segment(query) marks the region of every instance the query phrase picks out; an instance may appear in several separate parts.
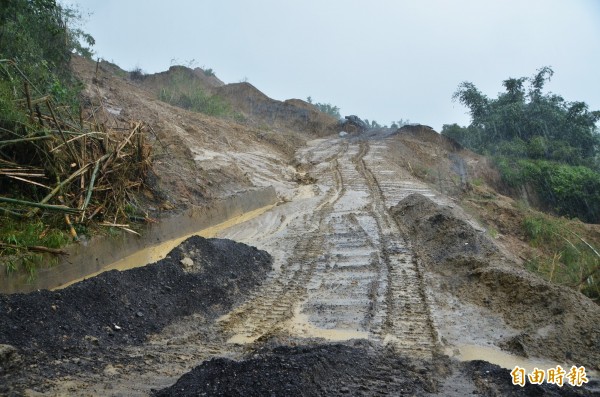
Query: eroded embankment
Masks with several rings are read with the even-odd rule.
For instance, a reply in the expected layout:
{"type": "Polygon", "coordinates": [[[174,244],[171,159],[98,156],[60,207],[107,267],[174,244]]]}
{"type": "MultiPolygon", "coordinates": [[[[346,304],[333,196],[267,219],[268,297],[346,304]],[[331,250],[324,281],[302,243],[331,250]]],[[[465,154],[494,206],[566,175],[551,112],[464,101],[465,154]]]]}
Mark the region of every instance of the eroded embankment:
{"type": "Polygon", "coordinates": [[[216,318],[244,299],[248,293],[263,281],[272,264],[270,256],[264,251],[228,240],[202,238],[195,235],[176,248],[164,259],[151,265],[122,272],[110,271],[59,291],[39,291],[27,294],[0,295],[0,343],[17,347],[19,358],[14,357],[0,366],[0,394],[8,394],[42,385],[47,379],[101,369],[114,359],[121,347],[144,344],[149,335],[158,332],[176,320],[198,313],[207,318],[216,318]]]}
{"type": "Polygon", "coordinates": [[[600,369],[600,307],[584,296],[570,289],[552,284],[527,271],[507,257],[484,233],[476,230],[448,207],[441,207],[422,195],[411,195],[392,208],[392,214],[407,234],[411,236],[412,248],[425,269],[433,303],[433,317],[442,338],[454,343],[480,343],[484,340],[512,353],[526,357],[540,357],[571,365],[583,365],[590,369],[600,369]],[[496,323],[483,317],[497,316],[496,323]],[[462,340],[456,335],[462,331],[462,340]],[[470,311],[474,315],[466,316],[470,311]]]}

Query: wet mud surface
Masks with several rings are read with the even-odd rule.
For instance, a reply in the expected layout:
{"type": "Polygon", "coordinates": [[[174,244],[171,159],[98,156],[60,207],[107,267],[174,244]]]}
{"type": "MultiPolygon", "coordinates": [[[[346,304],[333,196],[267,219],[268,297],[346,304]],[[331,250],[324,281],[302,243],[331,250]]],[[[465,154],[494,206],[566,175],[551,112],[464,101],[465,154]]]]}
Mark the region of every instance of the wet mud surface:
{"type": "Polygon", "coordinates": [[[449,207],[443,207],[420,195],[411,195],[392,208],[392,213],[407,234],[411,235],[412,247],[428,276],[426,284],[436,292],[431,294],[434,309],[433,316],[441,334],[453,338],[459,322],[456,312],[464,312],[461,306],[471,304],[483,311],[499,314],[498,322],[494,324],[480,320],[480,330],[472,330],[478,316],[464,319],[463,330],[470,329],[466,335],[473,340],[488,327],[493,327],[494,337],[487,339],[502,349],[523,357],[545,357],[560,363],[583,365],[592,370],[600,370],[600,307],[582,295],[568,288],[551,284],[521,268],[496,246],[485,233],[473,227],[449,207]],[[451,330],[449,318],[453,316],[455,329],[451,330]]]}
{"type": "Polygon", "coordinates": [[[543,358],[553,365],[584,365],[590,370],[597,369],[599,358],[599,307],[575,292],[549,284],[523,270],[447,197],[413,177],[391,149],[394,136],[378,139],[315,139],[297,152],[296,167],[308,183],[289,186],[285,202],[248,221],[219,232],[220,240],[193,237],[156,264],[123,272],[110,272],[59,291],[0,297],[0,343],[15,346],[19,357],[6,353],[0,394],[144,396],[197,395],[426,395],[449,396],[480,395],[591,395],[599,389],[597,378],[592,377],[586,388],[557,387],[550,385],[513,386],[508,369],[482,361],[460,362],[467,348],[495,349],[528,359],[543,358]]]}

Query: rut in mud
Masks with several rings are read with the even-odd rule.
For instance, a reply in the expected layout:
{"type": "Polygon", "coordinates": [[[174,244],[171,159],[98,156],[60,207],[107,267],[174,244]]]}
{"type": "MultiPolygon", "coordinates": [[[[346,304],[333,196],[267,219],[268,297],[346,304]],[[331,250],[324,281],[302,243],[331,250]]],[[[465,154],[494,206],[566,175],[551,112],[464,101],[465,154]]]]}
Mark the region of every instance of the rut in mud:
{"type": "MultiPolygon", "coordinates": [[[[135,291],[113,291],[105,303],[108,310],[131,292],[152,308],[155,290],[166,300],[163,307],[195,305],[197,311],[173,314],[167,322],[124,308],[133,321],[146,324],[133,343],[118,343],[125,321],[99,318],[112,328],[110,334],[102,324],[95,325],[96,335],[81,328],[78,343],[62,351],[64,324],[54,324],[58,349],[25,359],[42,362],[28,377],[26,368],[4,375],[10,390],[32,389],[51,395],[196,395],[333,394],[376,395],[380,394],[459,395],[478,393],[493,395],[517,395],[507,370],[482,362],[460,364],[443,355],[449,348],[457,350],[467,341],[490,347],[517,346],[532,354],[545,352],[535,346],[536,341],[566,343],[547,355],[556,360],[572,357],[590,366],[597,356],[598,333],[593,327],[600,314],[591,302],[572,314],[577,320],[579,337],[556,339],[570,327],[568,312],[556,321],[549,310],[542,336],[535,335],[537,325],[511,319],[501,300],[485,297],[510,292],[510,280],[520,280],[521,293],[543,305],[546,298],[535,289],[540,286],[557,300],[583,301],[572,293],[546,285],[505,267],[506,282],[494,289],[492,265],[486,270],[492,250],[498,262],[508,261],[463,213],[437,229],[429,224],[454,206],[449,199],[410,177],[400,163],[388,160],[390,142],[385,136],[368,139],[316,139],[297,152],[297,161],[314,183],[297,187],[293,198],[246,222],[230,227],[217,236],[256,246],[252,249],[221,240],[189,240],[164,259],[180,279],[217,279],[223,300],[211,294],[209,301],[193,284],[173,303],[160,280],[151,282],[140,276],[145,267],[122,273],[139,282],[128,286],[135,291]],[[226,253],[233,248],[243,254],[237,258],[226,253]],[[210,267],[221,262],[229,264],[224,269],[210,267]],[[470,282],[479,274],[483,275],[479,284],[470,282]],[[217,255],[206,246],[217,246],[217,255]],[[466,263],[473,264],[474,268],[457,266],[466,263]],[[472,257],[474,246],[482,248],[472,257]],[[486,290],[478,295],[476,286],[486,290]],[[49,355],[53,362],[43,363],[49,355]]],[[[523,389],[524,393],[591,395],[588,390],[534,386],[523,389]]],[[[67,288],[63,293],[89,288],[93,279],[67,288]]],[[[47,299],[37,311],[54,310],[47,299]]],[[[66,322],[72,330],[81,318],[66,322]]]]}
{"type": "MultiPolygon", "coordinates": [[[[323,141],[322,146],[318,145],[304,153],[307,161],[316,163],[317,170],[312,174],[319,182],[319,186],[324,192],[312,211],[307,211],[289,224],[282,238],[275,241],[276,251],[290,252],[285,258],[276,258],[276,269],[254,299],[250,300],[220,321],[224,334],[231,334],[230,343],[252,342],[261,338],[280,336],[337,340],[363,338],[391,345],[399,352],[416,357],[431,357],[436,347],[436,335],[431,322],[420,273],[398,228],[385,205],[383,194],[364,160],[369,148],[368,143],[352,144],[340,142],[332,148],[325,148],[331,142],[323,141]],[[327,158],[318,158],[326,152],[327,158]]],[[[263,238],[268,240],[273,237],[265,231],[263,238]]]]}

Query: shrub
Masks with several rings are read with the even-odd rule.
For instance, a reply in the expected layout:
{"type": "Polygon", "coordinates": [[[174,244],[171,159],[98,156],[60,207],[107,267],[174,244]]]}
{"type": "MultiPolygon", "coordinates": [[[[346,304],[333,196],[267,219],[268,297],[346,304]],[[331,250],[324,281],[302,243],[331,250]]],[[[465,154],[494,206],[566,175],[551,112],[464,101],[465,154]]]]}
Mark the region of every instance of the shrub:
{"type": "Polygon", "coordinates": [[[138,66],[129,72],[129,78],[132,80],[137,81],[141,81],[145,79],[146,75],[144,71],[138,66]]]}
{"type": "Polygon", "coordinates": [[[541,202],[548,209],[560,215],[571,217],[576,217],[583,221],[595,223],[600,222],[600,173],[584,166],[575,166],[542,160],[529,160],[521,159],[517,160],[506,157],[497,157],[495,161],[505,183],[512,188],[528,185],[534,187],[541,202]]]}
{"type": "Polygon", "coordinates": [[[219,117],[232,115],[231,109],[228,103],[220,97],[215,95],[209,95],[203,88],[200,82],[195,79],[193,75],[188,75],[185,70],[174,70],[171,75],[171,79],[167,87],[161,89],[158,96],[160,100],[179,107],[213,116],[219,117]]]}
{"type": "Polygon", "coordinates": [[[531,270],[539,273],[550,281],[569,286],[579,290],[592,299],[600,299],[600,278],[595,276],[600,268],[600,258],[597,254],[597,250],[575,232],[576,225],[565,220],[553,219],[544,215],[525,217],[522,225],[525,236],[529,244],[540,249],[545,254],[529,261],[526,265],[531,270]]]}

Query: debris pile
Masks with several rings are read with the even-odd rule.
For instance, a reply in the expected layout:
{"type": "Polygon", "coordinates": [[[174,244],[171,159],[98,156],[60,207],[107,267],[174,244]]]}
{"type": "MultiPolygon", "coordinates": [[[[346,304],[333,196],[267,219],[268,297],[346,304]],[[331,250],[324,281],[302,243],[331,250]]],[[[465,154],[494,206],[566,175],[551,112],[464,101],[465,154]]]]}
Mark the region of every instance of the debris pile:
{"type": "Polygon", "coordinates": [[[95,116],[103,105],[92,106],[85,112],[79,105],[59,103],[56,95],[46,94],[32,84],[21,71],[16,62],[8,61],[0,64],[0,72],[10,77],[13,102],[3,104],[14,110],[15,117],[11,120],[0,120],[0,216],[27,218],[55,213],[63,215],[73,237],[78,238],[73,224],[89,225],[91,221],[101,225],[118,227],[131,231],[128,226],[128,202],[133,199],[131,193],[139,188],[151,166],[151,145],[145,141],[145,125],[140,122],[132,123],[126,128],[108,127],[95,116]]]}

